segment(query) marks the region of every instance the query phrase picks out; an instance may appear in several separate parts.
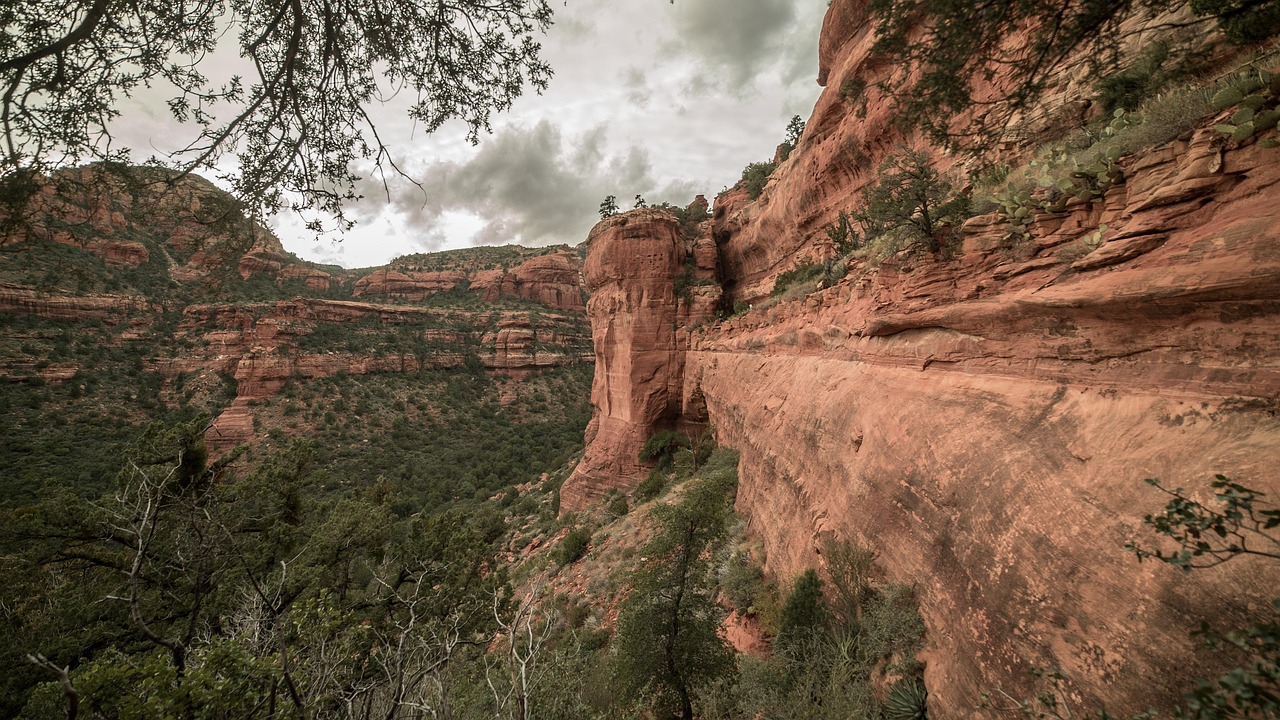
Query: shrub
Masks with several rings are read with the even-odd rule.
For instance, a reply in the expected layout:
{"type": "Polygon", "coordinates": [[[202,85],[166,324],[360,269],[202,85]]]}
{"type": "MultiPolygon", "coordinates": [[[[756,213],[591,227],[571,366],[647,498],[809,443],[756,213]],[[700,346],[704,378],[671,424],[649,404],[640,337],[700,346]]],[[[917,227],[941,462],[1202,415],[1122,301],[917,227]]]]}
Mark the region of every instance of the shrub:
{"type": "Polygon", "coordinates": [[[579,527],[570,531],[561,542],[557,549],[558,559],[561,565],[569,565],[582,558],[586,553],[589,547],[592,533],[588,527],[579,527]]]}
{"type": "Polygon", "coordinates": [[[865,605],[859,636],[861,658],[870,663],[897,654],[905,655],[902,659],[909,667],[915,663],[913,654],[923,636],[925,628],[917,608],[912,591],[905,586],[889,584],[870,598],[865,605]]]}
{"type": "Polygon", "coordinates": [[[686,303],[691,303],[693,298],[691,287],[695,284],[694,269],[691,262],[687,262],[681,273],[676,276],[673,280],[673,293],[676,297],[678,302],[683,299],[686,303]]]}
{"type": "Polygon", "coordinates": [[[664,471],[655,468],[644,481],[638,485],[633,494],[635,499],[639,502],[645,502],[658,497],[665,488],[667,479],[664,471]]]}
{"type": "Polygon", "coordinates": [[[794,654],[804,654],[808,645],[812,646],[820,636],[827,624],[827,614],[823,602],[821,586],[822,582],[813,568],[809,568],[799,576],[782,609],[776,644],[780,650],[794,654]]]}
{"type": "Polygon", "coordinates": [[[613,518],[619,518],[626,515],[629,511],[629,506],[626,497],[620,493],[616,493],[607,501],[605,508],[607,514],[613,518]]]}
{"type": "Polygon", "coordinates": [[[914,678],[897,682],[890,690],[884,710],[886,720],[927,720],[927,690],[923,684],[914,678]]]}
{"type": "Polygon", "coordinates": [[[874,592],[871,582],[872,571],[876,554],[851,542],[830,540],[823,543],[822,554],[826,559],[831,588],[829,594],[830,608],[835,620],[845,629],[854,629],[863,613],[864,605],[874,592]]]}
{"type": "Polygon", "coordinates": [[[824,228],[824,232],[831,241],[837,256],[845,255],[857,249],[857,245],[859,237],[857,232],[853,230],[849,214],[842,210],[835,221],[827,224],[824,228]]]}
{"type": "Polygon", "coordinates": [[[673,430],[663,430],[656,433],[648,439],[639,454],[639,461],[649,463],[656,463],[660,469],[668,466],[675,451],[688,444],[685,438],[673,430]]]}
{"type": "Polygon", "coordinates": [[[820,263],[806,262],[798,265],[790,270],[783,272],[776,278],[774,287],[771,292],[771,296],[781,296],[790,286],[801,284],[822,276],[824,272],[824,266],[820,263]]]}
{"type": "Polygon", "coordinates": [[[751,560],[746,554],[736,554],[729,558],[721,572],[720,584],[723,591],[739,614],[752,613],[757,597],[765,590],[763,569],[751,560]]]}
{"type": "Polygon", "coordinates": [[[1110,115],[1117,109],[1132,110],[1161,89],[1168,79],[1168,74],[1162,71],[1162,67],[1169,57],[1169,45],[1164,42],[1155,42],[1146,48],[1131,67],[1103,78],[1098,84],[1098,101],[1106,115],[1110,115]]]}
{"type": "Polygon", "coordinates": [[[758,199],[761,195],[771,174],[776,168],[776,164],[772,162],[758,162],[749,164],[744,168],[739,185],[746,188],[751,199],[758,199]]]}

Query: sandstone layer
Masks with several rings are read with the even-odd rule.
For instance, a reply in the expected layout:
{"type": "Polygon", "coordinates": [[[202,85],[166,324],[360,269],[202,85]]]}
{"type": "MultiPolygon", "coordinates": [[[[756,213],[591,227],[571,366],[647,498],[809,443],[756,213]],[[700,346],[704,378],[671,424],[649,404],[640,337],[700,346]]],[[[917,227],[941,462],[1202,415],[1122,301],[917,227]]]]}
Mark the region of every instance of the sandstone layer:
{"type": "Polygon", "coordinates": [[[588,451],[562,489],[561,508],[580,508],[602,497],[611,489],[630,489],[649,471],[639,460],[639,454],[654,427],[678,414],[680,359],[676,344],[676,298],[672,281],[685,263],[685,249],[676,218],[659,210],[638,210],[607,219],[592,229],[584,272],[596,365],[591,397],[596,412],[586,432],[588,451]]]}
{"type": "MultiPolygon", "coordinates": [[[[900,135],[885,105],[872,104],[865,118],[838,91],[850,76],[874,82],[885,65],[869,54],[871,37],[856,2],[835,0],[822,39],[824,91],[797,151],[780,166],[758,202],[739,189],[720,197],[709,233],[715,241],[714,273],[731,299],[759,307],[706,329],[683,326],[673,292],[681,274],[682,241],[648,215],[628,213],[595,228],[586,264],[597,366],[586,457],[562,490],[562,510],[572,512],[613,487],[632,487],[649,469],[636,461],[637,446],[656,429],[706,419],[721,443],[742,451],[738,507],[764,545],[768,571],[785,579],[824,562],[818,550],[826,537],[855,541],[877,552],[884,579],[913,586],[928,630],[925,675],[932,717],[975,717],[984,691],[1027,697],[1038,691],[1032,668],[1060,668],[1072,706],[1123,713],[1170,706],[1193,682],[1224,668],[1189,632],[1210,616],[1226,627],[1240,626],[1266,612],[1280,581],[1275,565],[1246,558],[1187,576],[1161,563],[1138,564],[1125,543],[1159,544],[1142,520],[1168,499],[1142,481],[1153,477],[1208,502],[1207,484],[1218,472],[1280,497],[1280,150],[1232,143],[1208,128],[1119,161],[1126,179],[1098,200],[1035,217],[1028,240],[1011,243],[1006,222],[995,216],[974,217],[962,229],[964,250],[952,260],[905,252],[876,263],[857,262],[835,286],[783,304],[763,302],[779,273],[804,260],[831,256],[822,227],[850,207],[900,135]]],[[[1061,109],[1088,88],[1065,87],[1052,100],[1061,109]]]]}
{"type": "Polygon", "coordinates": [[[509,270],[501,268],[474,269],[463,267],[446,270],[420,270],[393,267],[381,268],[357,280],[354,287],[354,295],[358,297],[385,297],[416,301],[435,295],[465,288],[487,302],[509,299],[523,300],[542,304],[567,311],[582,311],[584,307],[580,277],[580,268],[576,252],[568,249],[530,258],[509,270]]]}
{"type": "Polygon", "coordinates": [[[188,338],[193,348],[181,358],[154,360],[149,366],[167,378],[210,371],[234,376],[237,388],[235,401],[218,417],[206,437],[212,453],[219,453],[253,439],[252,403],[275,395],[291,380],[308,381],[336,374],[409,373],[421,370],[460,367],[472,357],[488,370],[517,374],[591,360],[581,316],[544,314],[534,318],[523,312],[466,312],[358,302],[300,298],[287,302],[251,304],[198,305],[186,308],[179,339],[188,338]],[[308,352],[302,349],[307,337],[327,326],[336,326],[352,338],[394,330],[397,334],[374,352],[308,352]],[[411,344],[414,350],[406,353],[405,346],[411,344]]]}

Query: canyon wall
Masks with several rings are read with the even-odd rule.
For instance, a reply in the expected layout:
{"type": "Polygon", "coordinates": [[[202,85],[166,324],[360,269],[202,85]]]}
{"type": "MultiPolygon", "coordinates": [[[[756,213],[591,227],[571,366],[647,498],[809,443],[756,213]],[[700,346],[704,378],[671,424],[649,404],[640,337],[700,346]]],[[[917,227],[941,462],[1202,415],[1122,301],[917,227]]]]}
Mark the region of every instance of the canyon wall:
{"type": "Polygon", "coordinates": [[[315,265],[288,253],[268,229],[244,218],[231,198],[204,179],[153,169],[97,165],[65,170],[42,180],[20,222],[0,224],[0,320],[21,327],[10,339],[14,351],[0,360],[0,381],[24,382],[37,374],[41,382],[66,383],[93,366],[64,357],[55,362],[22,349],[24,334],[41,341],[74,325],[103,328],[111,346],[139,355],[137,371],[161,376],[169,403],[183,386],[216,390],[233,383],[236,395],[210,428],[206,440],[214,454],[261,438],[254,426],[262,405],[292,381],[305,382],[339,374],[407,373],[469,365],[511,378],[592,360],[576,251],[566,248],[493,247],[401,257],[385,267],[361,270],[315,265]]]}
{"type": "Polygon", "coordinates": [[[613,487],[631,487],[649,471],[636,456],[651,433],[684,420],[709,420],[720,443],[742,452],[738,508],[764,546],[768,571],[786,579],[823,562],[819,548],[827,537],[856,541],[877,552],[884,579],[913,586],[928,630],[925,676],[933,718],[975,717],[984,693],[1028,697],[1038,690],[1031,669],[1061,669],[1071,705],[1120,713],[1169,707],[1193,682],[1224,667],[1189,634],[1207,616],[1231,628],[1266,612],[1280,583],[1276,565],[1247,558],[1187,575],[1161,563],[1138,564],[1125,543],[1160,544],[1143,520],[1168,498],[1142,481],[1153,477],[1209,502],[1208,483],[1217,472],[1278,497],[1280,456],[1280,150],[1228,141],[1208,127],[1120,161],[1126,179],[1099,200],[1036,216],[1026,241],[1010,242],[1004,221],[996,215],[974,217],[962,227],[963,251],[948,259],[915,252],[855,262],[834,286],[783,303],[763,302],[777,275],[800,260],[831,255],[821,227],[852,206],[895,140],[886,107],[873,107],[865,118],[839,96],[839,80],[878,69],[858,3],[835,0],[822,39],[822,77],[830,80],[796,154],[780,166],[758,202],[739,189],[719,198],[710,232],[716,243],[715,273],[729,297],[755,308],[713,325],[681,321],[674,291],[687,243],[649,210],[611,218],[593,230],[586,267],[597,364],[586,458],[562,490],[562,511],[578,509],[613,487]]]}
{"type": "Polygon", "coordinates": [[[187,308],[176,338],[191,348],[178,358],[155,358],[147,367],[170,380],[178,376],[217,372],[235,378],[237,395],[206,432],[206,443],[214,455],[255,440],[254,405],[279,393],[289,381],[307,382],[337,374],[414,373],[424,369],[460,368],[472,358],[487,371],[519,376],[542,369],[592,361],[582,316],[510,311],[472,312],[301,298],[292,301],[254,305],[200,305],[187,308]],[[328,328],[357,341],[364,335],[372,349],[354,349],[335,341],[336,349],[318,351],[308,345],[308,337],[328,328]]]}

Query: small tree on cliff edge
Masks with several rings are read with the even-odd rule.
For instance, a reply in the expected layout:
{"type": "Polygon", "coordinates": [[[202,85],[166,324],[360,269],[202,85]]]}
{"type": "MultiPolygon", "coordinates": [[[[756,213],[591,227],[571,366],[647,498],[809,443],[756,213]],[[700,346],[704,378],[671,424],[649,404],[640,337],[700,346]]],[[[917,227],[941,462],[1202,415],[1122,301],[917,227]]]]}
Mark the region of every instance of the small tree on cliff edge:
{"type": "Polygon", "coordinates": [[[617,214],[619,209],[616,196],[612,195],[608,195],[601,204],[598,211],[602,220],[617,214]]]}
{"type": "Polygon", "coordinates": [[[879,168],[880,180],[863,192],[863,209],[855,214],[868,238],[895,232],[905,233],[911,241],[921,243],[933,254],[946,250],[955,235],[954,229],[967,217],[968,201],[965,196],[952,196],[952,188],[930,165],[927,155],[914,150],[903,149],[887,158],[879,168]]]}
{"type": "Polygon", "coordinates": [[[786,129],[786,137],[783,144],[780,159],[786,160],[794,150],[798,147],[800,139],[805,129],[806,123],[799,115],[795,115],[791,119],[786,129]]]}

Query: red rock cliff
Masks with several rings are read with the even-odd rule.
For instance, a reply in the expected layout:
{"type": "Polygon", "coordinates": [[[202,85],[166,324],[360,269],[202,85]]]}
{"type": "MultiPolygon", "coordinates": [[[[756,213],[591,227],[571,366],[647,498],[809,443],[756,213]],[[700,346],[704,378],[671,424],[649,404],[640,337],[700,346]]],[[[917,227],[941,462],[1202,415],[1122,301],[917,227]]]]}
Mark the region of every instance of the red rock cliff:
{"type": "MultiPolygon", "coordinates": [[[[586,311],[591,321],[596,367],[592,393],[595,415],[587,430],[588,448],[573,475],[563,484],[561,496],[561,509],[581,508],[615,488],[625,490],[635,486],[650,470],[638,460],[639,453],[655,429],[672,425],[681,414],[680,393],[684,353],[676,325],[702,295],[703,287],[691,288],[687,300],[676,295],[673,279],[685,268],[686,244],[675,216],[659,210],[636,210],[601,221],[592,231],[588,241],[590,249],[585,266],[586,289],[591,295],[586,311]]],[[[695,304],[703,315],[718,299],[718,287],[714,298],[695,304]]]]}
{"type": "Polygon", "coordinates": [[[582,311],[584,306],[576,251],[566,250],[530,258],[508,271],[501,268],[469,271],[461,269],[423,271],[391,267],[378,269],[355,282],[355,296],[383,296],[414,301],[464,286],[487,302],[494,302],[504,298],[532,301],[567,311],[582,311]]]}
{"type": "MultiPolygon", "coordinates": [[[[1270,604],[1280,578],[1274,566],[1245,559],[1187,577],[1164,564],[1138,564],[1123,545],[1156,542],[1141,520],[1166,499],[1141,481],[1151,477],[1199,491],[1218,472],[1280,497],[1280,165],[1280,150],[1224,143],[1209,129],[1122,162],[1127,180],[1098,202],[1038,218],[1020,256],[999,249],[1003,231],[994,217],[975,218],[964,227],[965,251],[954,261],[902,255],[877,266],[859,265],[834,287],[696,332],[686,353],[670,330],[677,309],[668,288],[681,269],[670,228],[647,215],[627,215],[595,228],[586,267],[597,362],[587,457],[563,491],[562,508],[573,511],[611,487],[631,486],[648,471],[634,459],[645,434],[680,412],[708,416],[721,443],[742,451],[738,505],[765,546],[770,571],[786,578],[824,562],[817,551],[824,536],[855,540],[877,552],[887,579],[914,586],[928,630],[926,673],[932,717],[976,717],[982,693],[1000,689],[1016,697],[1033,694],[1032,668],[1060,668],[1073,705],[1121,713],[1166,706],[1217,667],[1188,632],[1210,614],[1229,627],[1270,604]]],[[[838,97],[840,78],[877,71],[866,28],[855,22],[857,3],[836,1],[829,12],[821,67],[830,80],[799,149],[778,171],[758,203],[734,193],[718,202],[713,229],[723,286],[739,300],[758,300],[797,258],[823,257],[821,226],[854,201],[895,137],[882,107],[861,118],[838,97]]]]}
{"type": "Polygon", "coordinates": [[[562,489],[561,508],[580,508],[614,488],[625,489],[635,485],[647,472],[637,457],[654,425],[673,414],[676,389],[672,383],[677,355],[675,343],[675,297],[671,282],[684,263],[684,248],[675,218],[661,211],[639,210],[610,218],[595,226],[588,240],[590,249],[585,268],[586,290],[592,295],[588,303],[596,361],[591,400],[597,412],[587,430],[588,452],[562,489]]]}

